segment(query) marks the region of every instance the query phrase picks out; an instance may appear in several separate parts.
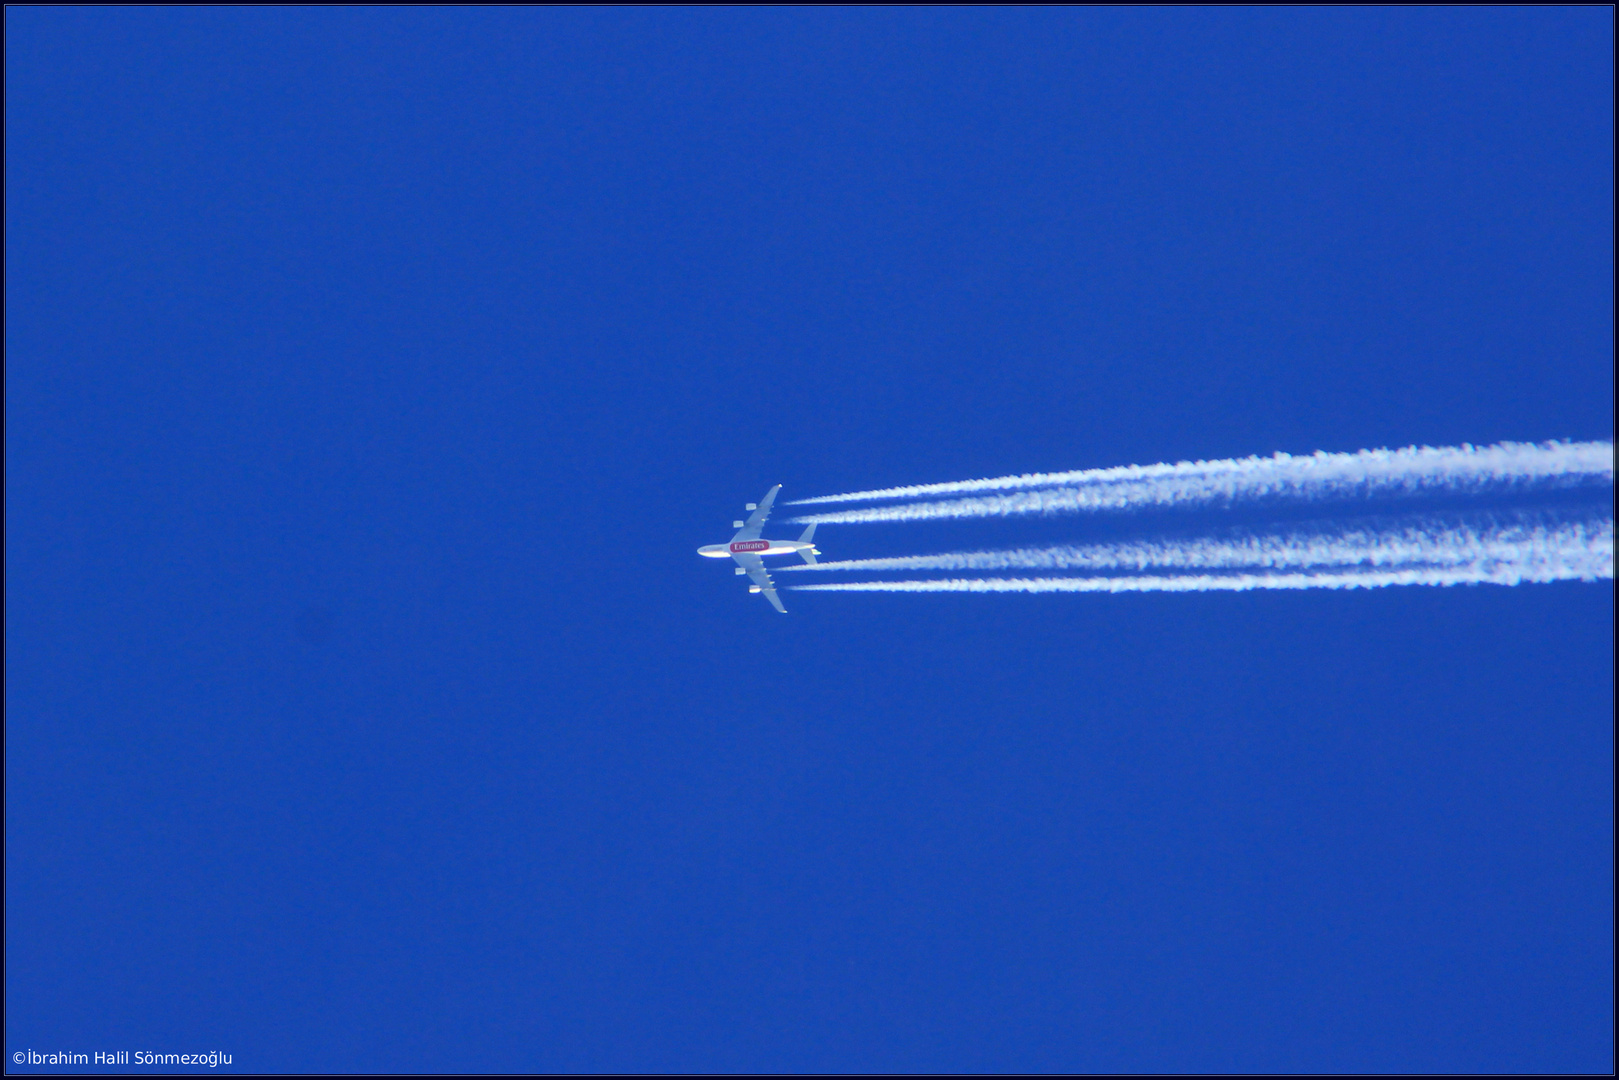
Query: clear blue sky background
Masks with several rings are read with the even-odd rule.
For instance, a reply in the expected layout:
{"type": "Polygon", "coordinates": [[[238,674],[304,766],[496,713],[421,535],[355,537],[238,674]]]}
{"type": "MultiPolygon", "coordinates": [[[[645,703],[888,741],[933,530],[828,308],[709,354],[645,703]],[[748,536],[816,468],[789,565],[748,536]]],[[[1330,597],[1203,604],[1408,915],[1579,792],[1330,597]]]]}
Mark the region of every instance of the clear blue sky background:
{"type": "MultiPolygon", "coordinates": [[[[1387,445],[1613,437],[1612,10],[120,10],[6,9],[6,1060],[17,1050],[226,1050],[241,1070],[1610,1070],[1613,1066],[1612,584],[1272,595],[987,597],[788,594],[784,619],[694,548],[726,539],[743,501],[1025,471],[1387,445]]],[[[943,532],[823,527],[828,557],[939,550],[943,532]]]]}

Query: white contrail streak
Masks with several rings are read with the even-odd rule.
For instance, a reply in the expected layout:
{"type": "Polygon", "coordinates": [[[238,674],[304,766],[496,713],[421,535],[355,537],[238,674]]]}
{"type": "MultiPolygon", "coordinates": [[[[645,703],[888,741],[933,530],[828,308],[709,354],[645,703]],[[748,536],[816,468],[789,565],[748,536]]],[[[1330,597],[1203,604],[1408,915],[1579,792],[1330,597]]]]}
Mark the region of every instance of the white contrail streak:
{"type": "Polygon", "coordinates": [[[1175,592],[1242,591],[1255,589],[1372,588],[1399,585],[1515,584],[1569,580],[1593,581],[1613,578],[1613,520],[1609,519],[1548,526],[1518,524],[1479,532],[1468,527],[1408,528],[1397,532],[1351,531],[1327,536],[1286,535],[1235,540],[1158,541],[1145,543],[968,553],[821,564],[817,569],[994,569],[1039,568],[1127,571],[1113,576],[951,579],[858,582],[793,586],[808,591],[974,592],[1175,592]],[[1220,569],[1228,573],[1139,573],[1143,570],[1220,569]]]}
{"type": "Polygon", "coordinates": [[[1245,591],[1257,589],[1345,589],[1413,585],[1441,586],[1485,583],[1505,585],[1566,580],[1594,580],[1613,577],[1610,559],[1604,571],[1602,567],[1548,566],[1531,569],[1499,567],[1424,568],[1401,570],[1355,570],[1313,573],[1101,577],[1077,577],[1018,579],[948,579],[830,583],[790,587],[799,591],[967,592],[975,593],[1006,592],[1040,593],[1045,592],[1178,592],[1245,591]]]}
{"type": "Polygon", "coordinates": [[[1105,572],[1221,570],[1290,570],[1352,567],[1394,569],[1549,565],[1574,560],[1583,565],[1594,554],[1612,560],[1613,520],[1546,523],[1542,515],[1518,514],[1506,525],[1491,519],[1485,528],[1430,518],[1379,527],[1297,530],[1276,534],[1220,538],[1166,539],[1107,544],[1060,546],[837,561],[781,568],[785,571],[837,571],[1066,569],[1105,572]]]}
{"type": "Polygon", "coordinates": [[[800,523],[841,523],[985,517],[1180,506],[1280,497],[1310,499],[1575,486],[1613,480],[1614,454],[1612,442],[1553,442],[1541,444],[1503,443],[1487,447],[1415,448],[1271,457],[1110,468],[885,489],[803,500],[803,504],[906,499],[943,494],[1001,492],[962,498],[809,514],[793,519],[800,523]]]}

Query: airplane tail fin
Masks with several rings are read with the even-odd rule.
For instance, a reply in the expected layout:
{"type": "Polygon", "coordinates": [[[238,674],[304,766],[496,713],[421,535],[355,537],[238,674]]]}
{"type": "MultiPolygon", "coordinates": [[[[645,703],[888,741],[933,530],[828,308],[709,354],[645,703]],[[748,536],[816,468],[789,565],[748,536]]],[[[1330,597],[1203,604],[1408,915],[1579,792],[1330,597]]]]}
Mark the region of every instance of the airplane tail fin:
{"type": "MultiPolygon", "coordinates": [[[[805,563],[815,565],[817,551],[812,547],[798,551],[805,563]]],[[[806,529],[799,539],[799,543],[813,543],[813,536],[817,523],[811,523],[806,529]]]]}

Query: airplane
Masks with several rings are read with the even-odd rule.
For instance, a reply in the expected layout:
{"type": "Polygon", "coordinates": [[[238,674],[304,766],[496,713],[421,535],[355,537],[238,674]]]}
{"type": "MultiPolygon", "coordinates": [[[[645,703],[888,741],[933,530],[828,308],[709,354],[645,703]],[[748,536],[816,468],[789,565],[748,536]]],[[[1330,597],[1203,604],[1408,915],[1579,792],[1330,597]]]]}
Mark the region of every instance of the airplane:
{"type": "Polygon", "coordinates": [[[728,544],[705,545],[697,550],[699,555],[710,558],[733,558],[738,564],[734,573],[749,576],[753,583],[749,588],[750,593],[762,593],[778,612],[786,613],[761,556],[796,553],[808,564],[816,564],[816,555],[820,554],[812,541],[816,526],[813,522],[796,541],[762,540],[760,534],[781,484],[770,489],[759,503],[747,503],[745,508],[752,513],[745,521],[733,521],[733,527],[739,530],[728,544]]]}

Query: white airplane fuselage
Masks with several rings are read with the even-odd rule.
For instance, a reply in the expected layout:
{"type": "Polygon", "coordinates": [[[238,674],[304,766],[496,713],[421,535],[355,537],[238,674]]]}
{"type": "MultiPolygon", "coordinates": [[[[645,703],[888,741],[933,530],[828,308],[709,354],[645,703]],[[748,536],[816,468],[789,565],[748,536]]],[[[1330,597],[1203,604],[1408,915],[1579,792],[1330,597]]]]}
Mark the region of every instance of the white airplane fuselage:
{"type": "Polygon", "coordinates": [[[732,524],[737,531],[729,543],[705,545],[697,549],[699,556],[717,559],[732,559],[736,564],[734,574],[750,578],[749,592],[762,594],[776,611],[787,614],[761,556],[798,554],[806,564],[816,565],[819,552],[813,544],[816,523],[811,523],[797,540],[767,540],[760,535],[781,485],[771,488],[758,503],[748,503],[745,508],[751,515],[745,520],[735,520],[732,524]]]}
{"type": "Polygon", "coordinates": [[[735,541],[728,544],[716,544],[703,546],[698,549],[698,555],[711,558],[729,558],[736,554],[753,554],[763,556],[796,553],[805,550],[814,550],[814,544],[809,542],[758,539],[754,540],[735,541]]]}

